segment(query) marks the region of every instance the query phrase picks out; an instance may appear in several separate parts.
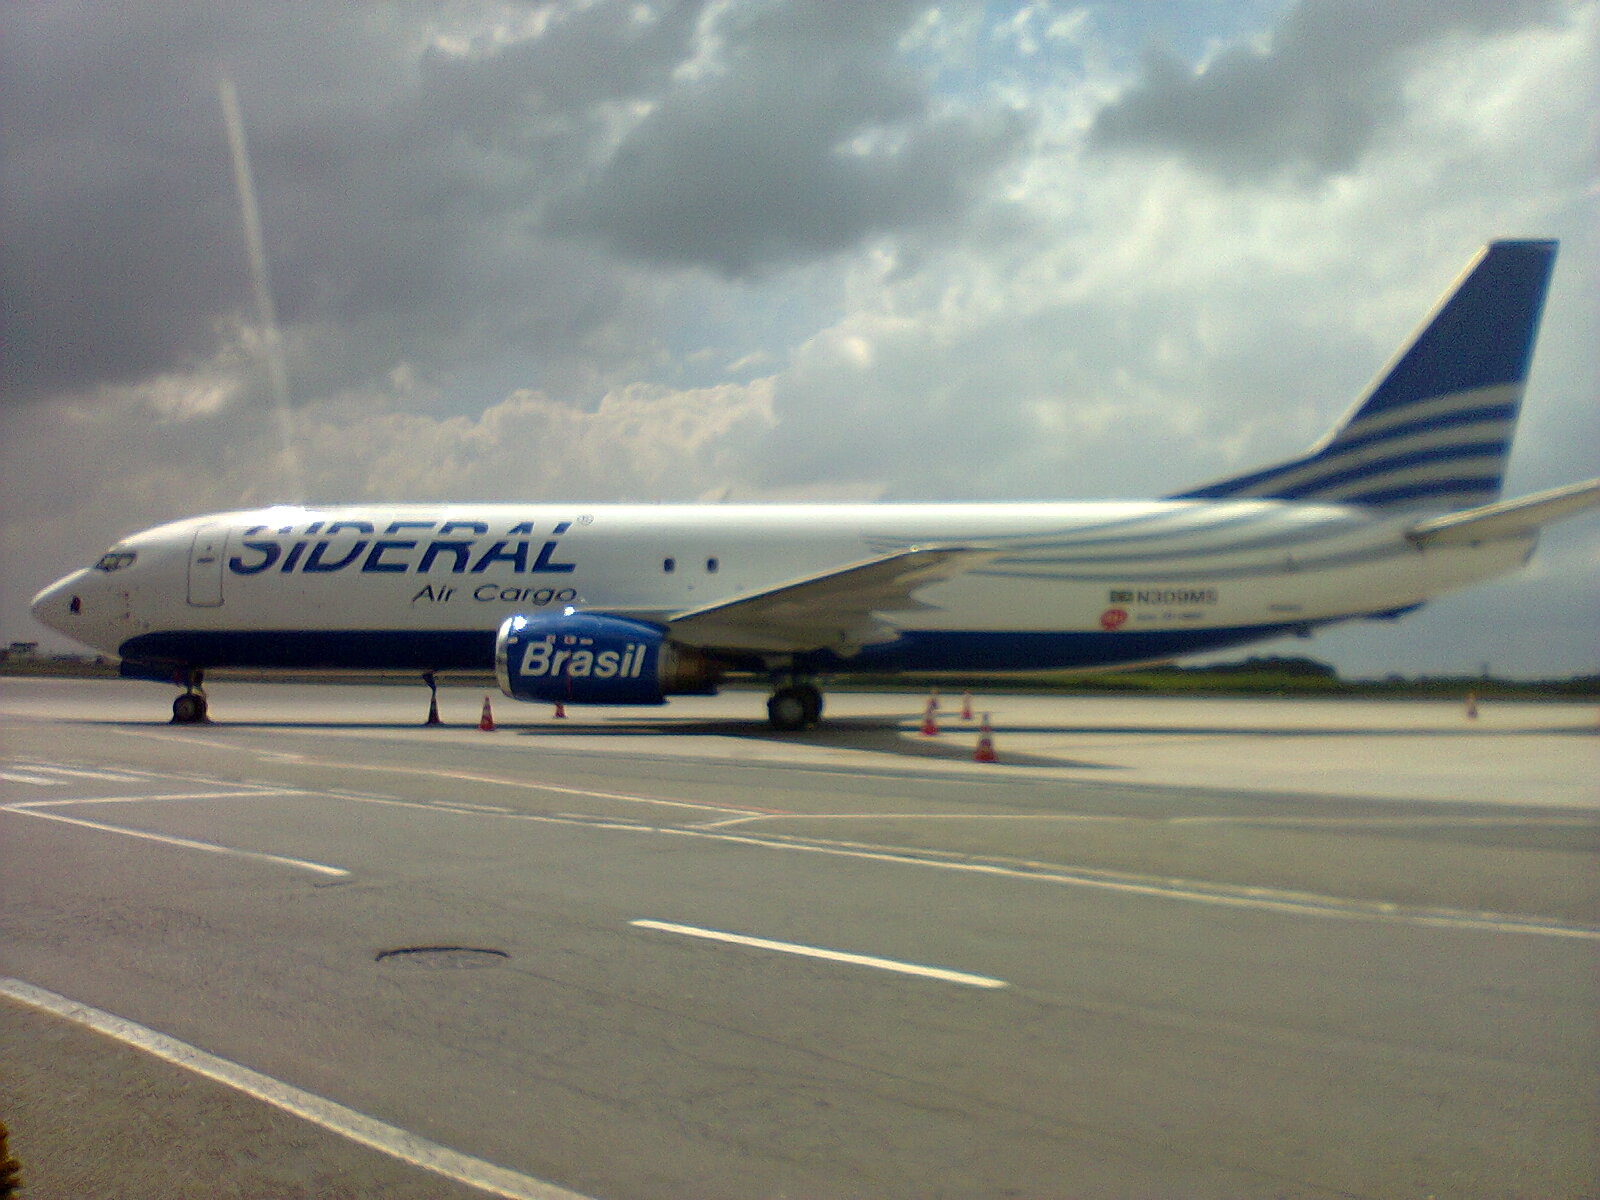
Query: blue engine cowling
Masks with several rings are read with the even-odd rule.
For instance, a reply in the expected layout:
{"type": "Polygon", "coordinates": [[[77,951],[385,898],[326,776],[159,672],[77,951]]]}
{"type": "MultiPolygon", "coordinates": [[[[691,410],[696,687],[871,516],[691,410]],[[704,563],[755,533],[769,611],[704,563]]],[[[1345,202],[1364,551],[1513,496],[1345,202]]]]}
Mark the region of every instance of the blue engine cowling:
{"type": "Polygon", "coordinates": [[[496,673],[502,692],[518,700],[603,705],[650,705],[663,703],[669,694],[714,694],[719,677],[717,665],[702,652],[670,642],[661,628],[638,621],[598,613],[512,615],[501,624],[496,639],[496,673]]]}

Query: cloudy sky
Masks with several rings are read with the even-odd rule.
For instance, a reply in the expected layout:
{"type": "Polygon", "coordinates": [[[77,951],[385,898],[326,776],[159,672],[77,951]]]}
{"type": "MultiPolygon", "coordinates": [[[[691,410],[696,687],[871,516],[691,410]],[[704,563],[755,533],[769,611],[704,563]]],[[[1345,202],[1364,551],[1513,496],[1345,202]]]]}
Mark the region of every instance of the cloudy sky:
{"type": "MultiPolygon", "coordinates": [[[[27,598],[122,535],[169,518],[292,498],[347,500],[1033,499],[1155,496],[1299,452],[1334,422],[1484,240],[1505,235],[1563,240],[1507,489],[1516,494],[1600,474],[1600,188],[1595,149],[1600,3],[1571,0],[1106,0],[1091,3],[691,2],[217,4],[175,0],[0,5],[0,641],[51,637],[28,618],[27,598]],[[295,451],[283,450],[218,90],[226,75],[241,102],[289,383],[295,451]]],[[[1400,624],[1353,628],[1273,648],[1319,656],[1351,674],[1477,671],[1546,676],[1600,669],[1600,517],[1555,528],[1524,575],[1446,599],[1400,624]]]]}

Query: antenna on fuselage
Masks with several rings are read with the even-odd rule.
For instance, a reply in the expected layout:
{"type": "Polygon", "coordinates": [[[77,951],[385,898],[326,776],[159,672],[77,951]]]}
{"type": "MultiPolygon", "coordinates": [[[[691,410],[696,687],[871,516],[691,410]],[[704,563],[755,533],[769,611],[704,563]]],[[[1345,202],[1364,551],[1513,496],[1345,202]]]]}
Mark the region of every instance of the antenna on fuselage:
{"type": "Polygon", "coordinates": [[[297,504],[304,501],[301,465],[294,440],[286,361],[272,294],[262,234],[262,226],[237,90],[230,77],[219,78],[219,94],[229,141],[234,178],[246,240],[252,285],[262,339],[262,351],[282,446],[283,483],[289,493],[281,499],[297,504]]]}

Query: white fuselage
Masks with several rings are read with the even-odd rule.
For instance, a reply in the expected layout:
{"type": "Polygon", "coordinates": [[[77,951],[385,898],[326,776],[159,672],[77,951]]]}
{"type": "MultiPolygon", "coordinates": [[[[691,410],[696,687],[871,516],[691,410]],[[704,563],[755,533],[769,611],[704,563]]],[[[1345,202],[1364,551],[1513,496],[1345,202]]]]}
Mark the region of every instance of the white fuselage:
{"type": "Polygon", "coordinates": [[[1255,640],[1350,617],[1383,615],[1520,566],[1532,549],[1533,535],[1420,550],[1403,536],[1415,516],[1350,506],[1251,500],[938,505],[739,506],[423,505],[269,509],[192,518],[136,534],[113,548],[131,562],[77,572],[39,595],[34,612],[47,624],[97,649],[133,660],[194,666],[357,667],[371,669],[488,669],[495,629],[510,614],[571,609],[656,620],[911,548],[960,546],[993,552],[981,566],[918,591],[915,608],[878,614],[898,638],[816,659],[816,669],[1044,669],[1144,661],[1255,640]]]}

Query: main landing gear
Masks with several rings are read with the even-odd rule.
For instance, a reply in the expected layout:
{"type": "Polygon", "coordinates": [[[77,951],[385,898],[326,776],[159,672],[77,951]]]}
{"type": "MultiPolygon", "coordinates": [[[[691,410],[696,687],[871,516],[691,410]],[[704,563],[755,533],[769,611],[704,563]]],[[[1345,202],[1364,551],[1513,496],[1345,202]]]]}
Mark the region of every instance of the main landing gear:
{"type": "Polygon", "coordinates": [[[186,690],[173,701],[171,724],[199,724],[208,722],[208,704],[203,685],[204,671],[197,668],[186,671],[178,681],[182,683],[186,690]]]}
{"type": "Polygon", "coordinates": [[[773,729],[780,731],[796,731],[814,726],[819,722],[823,708],[823,695],[817,687],[808,681],[791,681],[784,683],[775,683],[775,690],[767,705],[769,722],[773,729]]]}

